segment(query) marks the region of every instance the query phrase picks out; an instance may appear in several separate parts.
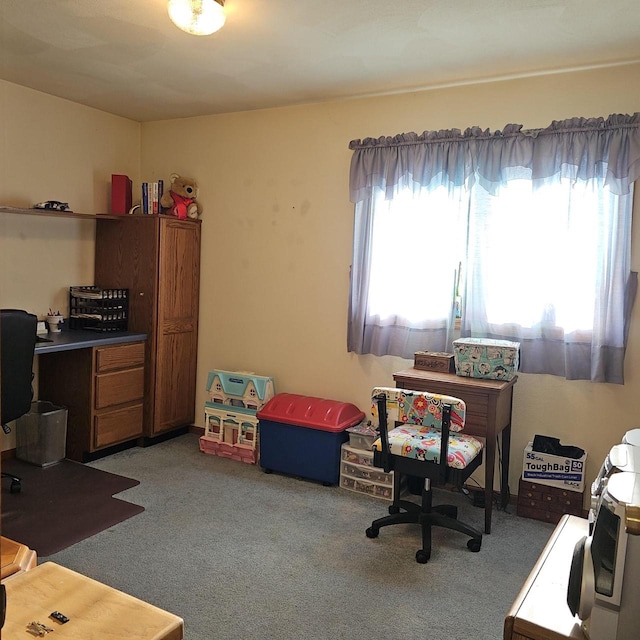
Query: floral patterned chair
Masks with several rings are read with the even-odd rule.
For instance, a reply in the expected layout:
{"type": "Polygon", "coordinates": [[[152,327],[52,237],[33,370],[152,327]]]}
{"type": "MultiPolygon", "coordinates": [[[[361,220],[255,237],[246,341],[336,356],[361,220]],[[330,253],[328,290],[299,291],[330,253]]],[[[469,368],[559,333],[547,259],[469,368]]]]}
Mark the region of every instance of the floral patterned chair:
{"type": "Polygon", "coordinates": [[[466,545],[473,553],[481,550],[482,532],[457,520],[457,507],[450,505],[433,506],[431,484],[453,483],[460,486],[482,462],[483,442],[461,432],[464,427],[466,407],[464,401],[448,396],[395,388],[378,387],[372,390],[372,414],[379,427],[380,436],[373,445],[374,465],[388,472],[392,470],[396,473],[393,502],[389,509],[390,515],[374,520],[366,532],[368,538],[377,538],[381,527],[403,523],[416,523],[422,526],[422,548],[415,553],[417,562],[426,564],[431,554],[431,528],[436,526],[458,531],[470,537],[466,545]],[[420,504],[400,499],[402,474],[424,479],[420,504]],[[398,424],[390,429],[387,422],[398,424]]]}

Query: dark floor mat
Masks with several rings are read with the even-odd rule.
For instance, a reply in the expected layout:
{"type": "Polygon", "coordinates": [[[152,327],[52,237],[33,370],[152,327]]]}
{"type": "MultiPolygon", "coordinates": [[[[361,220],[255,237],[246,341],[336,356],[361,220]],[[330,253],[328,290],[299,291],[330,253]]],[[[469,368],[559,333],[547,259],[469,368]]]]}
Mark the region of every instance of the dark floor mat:
{"type": "Polygon", "coordinates": [[[115,494],[139,484],[136,480],[106,472],[68,460],[43,468],[13,459],[2,461],[2,471],[11,473],[21,478],[21,492],[12,494],[9,489],[11,481],[7,478],[2,479],[1,534],[35,550],[40,558],[48,556],[144,511],[143,507],[111,497],[115,494]]]}

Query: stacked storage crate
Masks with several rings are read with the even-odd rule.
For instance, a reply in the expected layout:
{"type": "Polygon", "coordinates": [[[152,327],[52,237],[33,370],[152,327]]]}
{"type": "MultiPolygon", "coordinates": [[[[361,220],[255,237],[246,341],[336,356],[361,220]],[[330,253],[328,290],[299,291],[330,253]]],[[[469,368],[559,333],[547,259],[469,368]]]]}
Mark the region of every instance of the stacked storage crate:
{"type": "Polygon", "coordinates": [[[200,450],[206,453],[254,464],[257,462],[259,454],[257,412],[276,394],[273,377],[259,376],[252,373],[215,370],[208,373],[207,390],[207,399],[204,410],[205,416],[205,434],[199,440],[200,450]]]}
{"type": "Polygon", "coordinates": [[[362,423],[348,429],[350,442],[342,444],[340,476],[340,487],[387,500],[392,500],[395,477],[393,472],[386,473],[382,470],[373,466],[373,455],[372,446],[379,434],[367,423],[362,423]]]}
{"type": "Polygon", "coordinates": [[[93,286],[71,286],[69,292],[69,325],[71,329],[82,329],[103,332],[126,331],[128,326],[129,289],[123,288],[104,288],[93,286]]]}

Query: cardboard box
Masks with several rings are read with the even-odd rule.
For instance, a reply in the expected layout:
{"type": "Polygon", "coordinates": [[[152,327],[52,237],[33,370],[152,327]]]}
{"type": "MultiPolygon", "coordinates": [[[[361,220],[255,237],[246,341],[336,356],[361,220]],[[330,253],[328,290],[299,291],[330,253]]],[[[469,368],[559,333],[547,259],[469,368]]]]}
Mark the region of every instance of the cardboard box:
{"type": "Polygon", "coordinates": [[[439,352],[419,351],[414,353],[414,368],[418,369],[438,372],[451,373],[455,371],[454,362],[454,355],[444,352],[439,352]]]}
{"type": "Polygon", "coordinates": [[[119,174],[112,174],[111,201],[111,215],[123,215],[128,214],[132,206],[132,182],[128,176],[119,174]]]}
{"type": "Polygon", "coordinates": [[[508,381],[514,378],[517,372],[519,363],[519,352],[520,344],[516,342],[483,338],[461,338],[453,341],[456,374],[465,377],[492,379],[508,381]]]}
{"type": "Polygon", "coordinates": [[[580,492],[584,491],[587,452],[580,458],[574,459],[533,451],[533,443],[531,442],[525,447],[522,478],[527,481],[570,490],[580,492]]]}

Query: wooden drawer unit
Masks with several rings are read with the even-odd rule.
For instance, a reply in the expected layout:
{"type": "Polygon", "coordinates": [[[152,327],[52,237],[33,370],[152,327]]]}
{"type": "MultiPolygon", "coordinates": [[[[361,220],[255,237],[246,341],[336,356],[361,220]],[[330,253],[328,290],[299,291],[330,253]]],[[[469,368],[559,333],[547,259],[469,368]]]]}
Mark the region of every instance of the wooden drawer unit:
{"type": "Polygon", "coordinates": [[[141,342],[122,345],[115,347],[101,347],[95,349],[96,369],[96,373],[103,373],[116,370],[135,367],[144,367],[145,345],[141,342]]]}
{"type": "Polygon", "coordinates": [[[517,507],[517,515],[557,524],[563,514],[582,516],[584,492],[578,492],[527,481],[520,478],[517,507]]]}
{"type": "Polygon", "coordinates": [[[66,458],[82,461],[90,459],[92,454],[104,448],[138,438],[143,434],[145,366],[145,343],[139,341],[49,354],[40,359],[39,396],[68,408],[67,441],[66,458]]]}
{"type": "Polygon", "coordinates": [[[99,448],[140,436],[142,431],[143,409],[142,403],[138,403],[131,406],[96,415],[95,420],[95,428],[94,439],[95,447],[99,448]]]}
{"type": "Polygon", "coordinates": [[[136,368],[114,372],[108,374],[96,375],[95,404],[96,410],[111,406],[142,399],[144,391],[144,368],[141,366],[136,368]]]}

